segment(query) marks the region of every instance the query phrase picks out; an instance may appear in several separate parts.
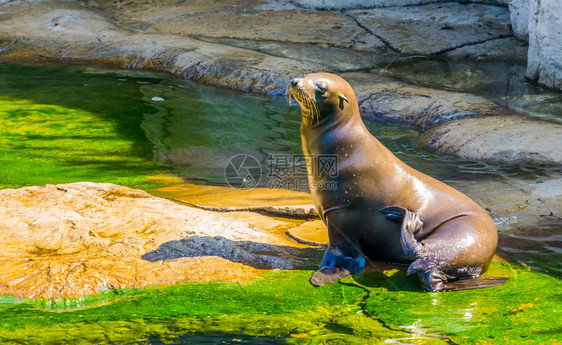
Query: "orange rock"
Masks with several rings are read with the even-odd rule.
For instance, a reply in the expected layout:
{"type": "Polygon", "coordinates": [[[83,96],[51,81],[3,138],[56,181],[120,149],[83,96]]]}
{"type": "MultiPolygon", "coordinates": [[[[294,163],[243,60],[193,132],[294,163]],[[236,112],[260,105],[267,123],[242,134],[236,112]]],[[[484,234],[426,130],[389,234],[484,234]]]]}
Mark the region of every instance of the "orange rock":
{"type": "Polygon", "coordinates": [[[246,282],[260,275],[263,269],[291,269],[298,263],[300,245],[284,235],[285,230],[303,221],[277,219],[250,212],[214,212],[181,205],[165,199],[154,197],[145,192],[111,184],[81,183],[24,188],[0,191],[0,245],[2,274],[0,278],[0,294],[10,294],[20,297],[72,297],[96,293],[109,288],[141,287],[151,284],[171,284],[182,281],[211,281],[216,280],[246,282]]]}

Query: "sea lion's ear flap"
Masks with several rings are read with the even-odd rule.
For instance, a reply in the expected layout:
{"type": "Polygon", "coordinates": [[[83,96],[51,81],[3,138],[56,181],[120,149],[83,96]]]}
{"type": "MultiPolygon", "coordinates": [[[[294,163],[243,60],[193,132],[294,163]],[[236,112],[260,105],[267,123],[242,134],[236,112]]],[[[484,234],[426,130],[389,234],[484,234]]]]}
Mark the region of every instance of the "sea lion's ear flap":
{"type": "Polygon", "coordinates": [[[344,100],[347,103],[349,103],[348,99],[342,94],[339,95],[340,101],[339,106],[340,110],[343,110],[344,108],[344,100]]]}

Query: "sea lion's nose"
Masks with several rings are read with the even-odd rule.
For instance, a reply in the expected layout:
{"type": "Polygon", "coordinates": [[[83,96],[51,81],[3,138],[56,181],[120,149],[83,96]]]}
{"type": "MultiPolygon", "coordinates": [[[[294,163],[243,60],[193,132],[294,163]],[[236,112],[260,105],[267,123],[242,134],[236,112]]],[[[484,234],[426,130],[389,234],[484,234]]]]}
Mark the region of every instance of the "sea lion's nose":
{"type": "Polygon", "coordinates": [[[295,88],[302,79],[303,78],[294,78],[296,79],[292,79],[290,83],[291,87],[295,88]]]}

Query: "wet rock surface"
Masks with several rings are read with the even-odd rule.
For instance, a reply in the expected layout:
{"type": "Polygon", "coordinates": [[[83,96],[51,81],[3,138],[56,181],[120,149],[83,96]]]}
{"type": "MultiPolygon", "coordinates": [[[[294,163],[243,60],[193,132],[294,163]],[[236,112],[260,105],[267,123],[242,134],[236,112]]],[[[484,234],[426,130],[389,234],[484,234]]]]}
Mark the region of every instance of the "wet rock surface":
{"type": "Polygon", "coordinates": [[[451,183],[452,186],[464,192],[479,204],[486,209],[498,228],[499,238],[497,253],[508,260],[528,265],[545,273],[558,275],[562,273],[562,266],[559,259],[561,252],[562,243],[560,233],[562,226],[562,180],[558,177],[538,176],[534,179],[520,179],[507,177],[485,181],[451,183]]]}
{"type": "MultiPolygon", "coordinates": [[[[353,0],[342,2],[344,1],[330,0],[294,0],[293,3],[306,8],[335,10],[348,9],[375,8],[422,5],[447,2],[447,0],[353,0]]],[[[504,6],[508,4],[508,0],[468,0],[469,3],[477,3],[504,6]]]]}
{"type": "Polygon", "coordinates": [[[427,129],[437,124],[456,119],[486,115],[504,115],[507,111],[482,97],[466,93],[457,93],[410,85],[383,76],[360,73],[346,73],[340,75],[350,82],[351,86],[355,89],[360,109],[363,117],[385,122],[395,122],[411,124],[427,129]]]}

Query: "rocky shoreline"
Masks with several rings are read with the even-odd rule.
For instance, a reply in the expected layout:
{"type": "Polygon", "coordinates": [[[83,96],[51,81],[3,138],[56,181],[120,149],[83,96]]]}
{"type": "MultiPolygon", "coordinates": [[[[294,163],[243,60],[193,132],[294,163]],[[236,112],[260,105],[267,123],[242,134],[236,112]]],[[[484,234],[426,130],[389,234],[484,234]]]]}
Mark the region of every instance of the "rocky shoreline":
{"type": "Polygon", "coordinates": [[[358,94],[363,116],[379,120],[412,124],[427,130],[424,142],[437,151],[462,158],[503,163],[561,165],[562,148],[555,144],[562,141],[562,123],[556,119],[527,118],[513,110],[477,95],[412,85],[375,72],[378,67],[410,56],[422,56],[449,60],[506,61],[523,63],[526,59],[526,44],[516,40],[511,29],[510,15],[508,7],[477,3],[466,4],[425,2],[420,6],[332,11],[309,10],[294,2],[260,1],[239,2],[235,0],[182,3],[167,1],[134,1],[123,4],[119,1],[83,1],[71,2],[47,0],[34,2],[0,1],[0,62],[52,62],[70,64],[95,64],[113,68],[142,69],[168,72],[183,78],[210,85],[259,94],[282,95],[291,77],[311,72],[328,71],[337,73],[348,79],[358,94]]]}

